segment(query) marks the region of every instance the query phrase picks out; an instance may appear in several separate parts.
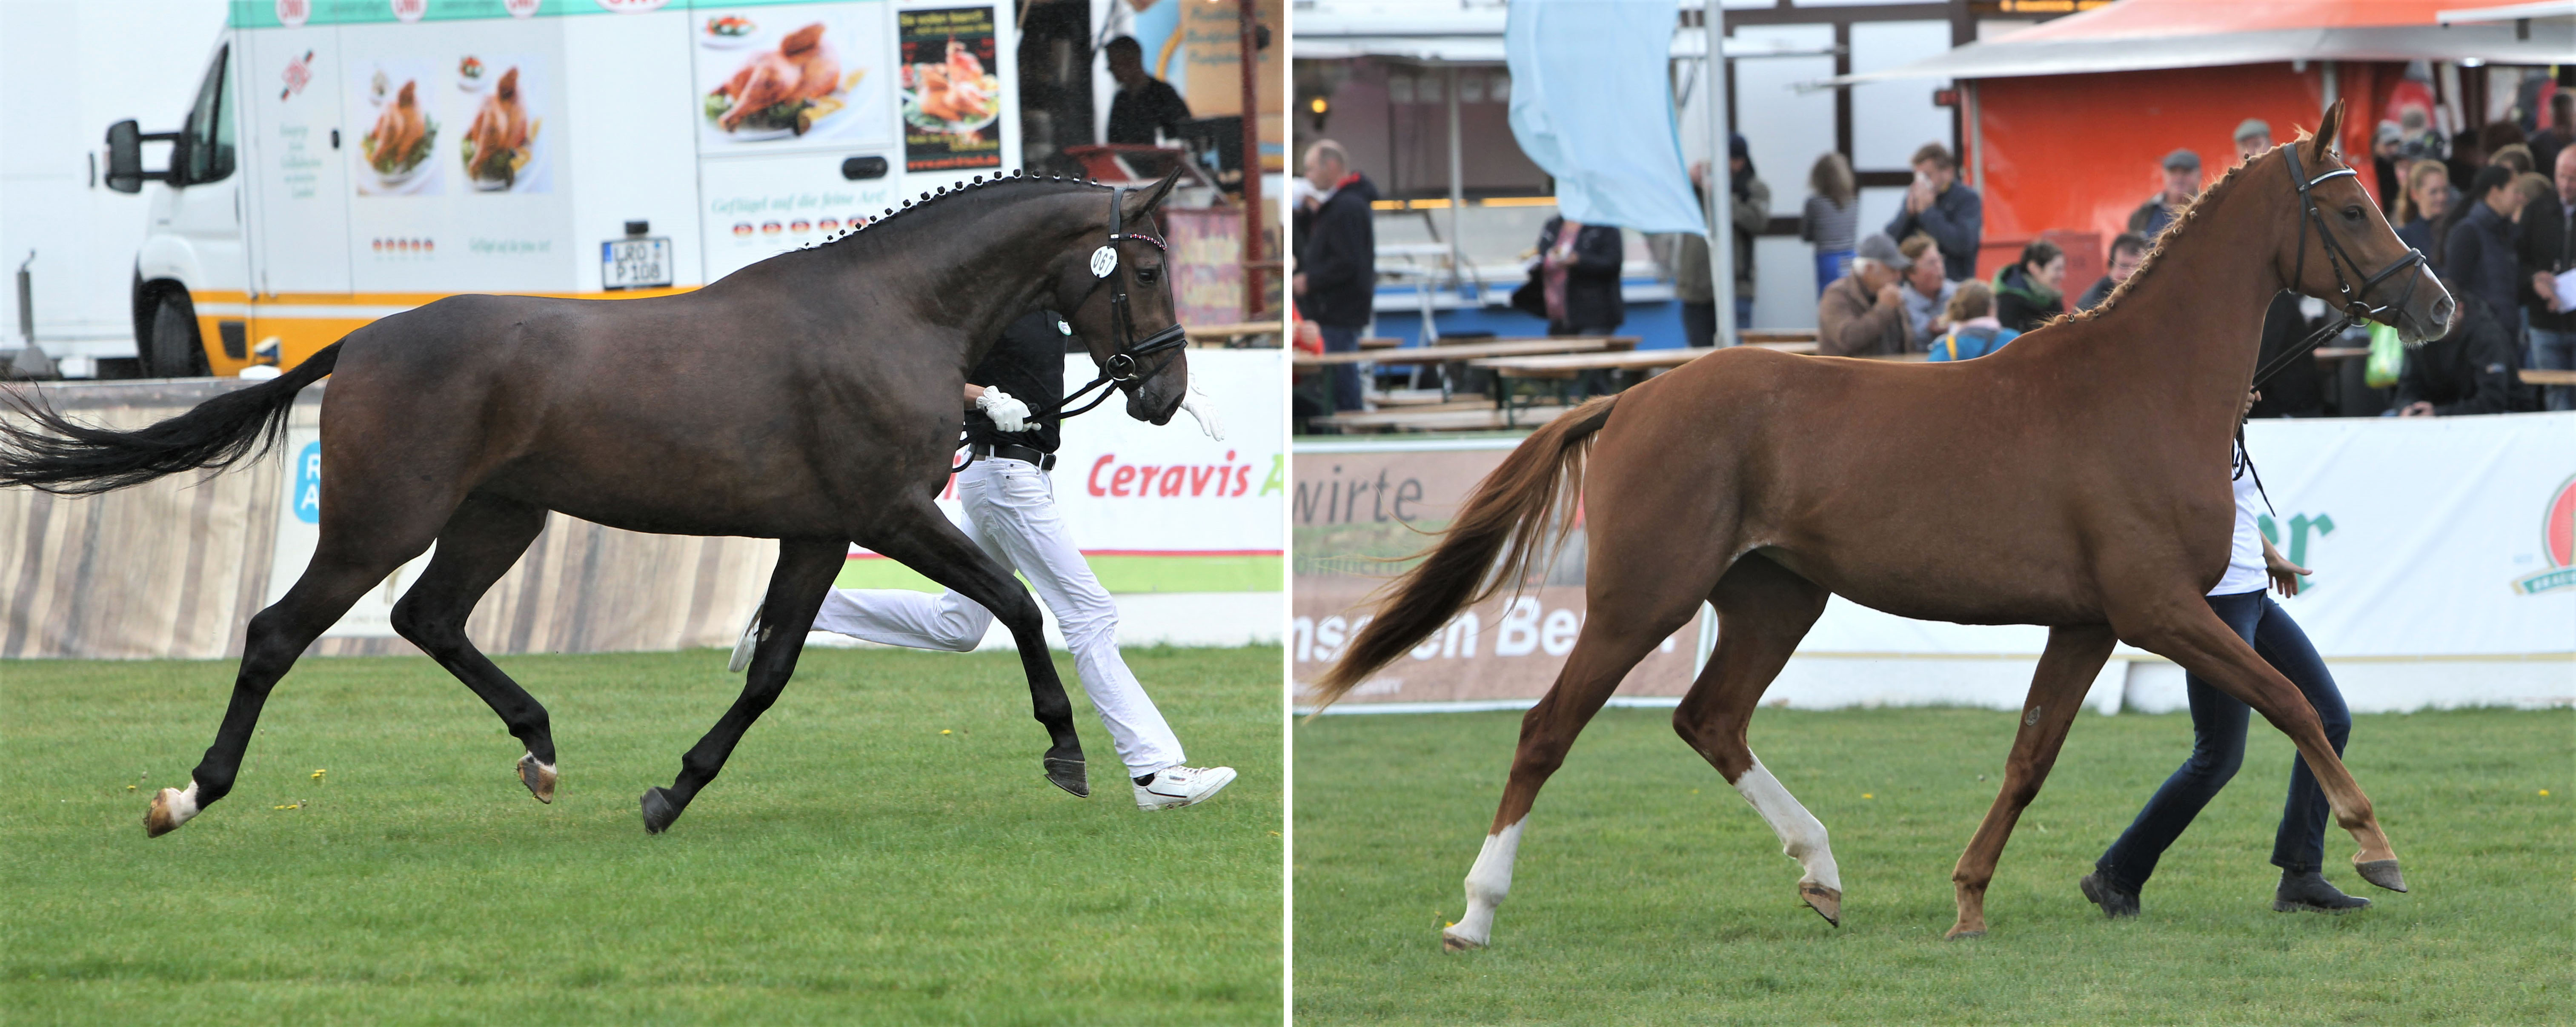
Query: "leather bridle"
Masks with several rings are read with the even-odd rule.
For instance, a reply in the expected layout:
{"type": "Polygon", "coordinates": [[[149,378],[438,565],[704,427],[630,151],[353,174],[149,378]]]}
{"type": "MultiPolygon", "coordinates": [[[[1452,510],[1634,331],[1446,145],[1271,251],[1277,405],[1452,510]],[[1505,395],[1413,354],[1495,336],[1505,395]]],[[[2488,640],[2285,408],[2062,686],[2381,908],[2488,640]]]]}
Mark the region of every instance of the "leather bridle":
{"type": "Polygon", "coordinates": [[[1116,390],[1107,386],[1138,381],[1143,375],[1137,358],[1187,345],[1186,329],[1177,322],[1141,340],[1134,338],[1126,281],[1128,276],[1124,260],[1117,258],[1117,246],[1123,239],[1150,243],[1160,251],[1168,251],[1165,242],[1154,235],[1123,230],[1123,198],[1128,188],[1121,186],[1112,188],[1108,242],[1093,257],[1094,284],[1077,306],[1104,285],[1110,287],[1111,330],[1119,349],[1103,361],[1099,376],[1036,417],[1066,418],[1085,413],[1106,401],[1116,390]],[[1096,389],[1103,391],[1081,408],[1063,412],[1063,408],[1096,389]],[[1104,268],[1101,253],[1109,254],[1104,268]]]}
{"type": "Polygon", "coordinates": [[[2312,192],[2316,186],[2339,177],[2359,177],[2349,166],[2328,171],[2313,178],[2306,177],[2298,156],[2299,144],[2294,143],[2282,149],[2301,207],[2296,269],[2288,285],[2295,290],[2304,277],[2305,241],[2309,225],[2313,221],[2338,285],[2341,302],[2339,318],[2263,365],[2256,373],[2249,388],[2257,389],[2292,363],[2361,320],[2391,319],[2403,310],[2418,281],[2412,276],[2393,304],[2371,306],[2365,298],[2392,276],[2419,268],[2427,260],[2421,252],[2410,247],[2406,255],[2362,279],[2357,289],[2352,278],[2360,274],[2358,265],[2330,229],[2312,192]]]}

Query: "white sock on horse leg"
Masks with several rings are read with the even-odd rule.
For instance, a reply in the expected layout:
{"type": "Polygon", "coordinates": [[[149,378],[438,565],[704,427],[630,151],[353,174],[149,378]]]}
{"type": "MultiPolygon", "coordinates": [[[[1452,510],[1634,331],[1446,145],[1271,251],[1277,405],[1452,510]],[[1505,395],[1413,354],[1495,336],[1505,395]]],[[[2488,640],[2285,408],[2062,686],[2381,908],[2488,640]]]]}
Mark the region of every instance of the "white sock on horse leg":
{"type": "Polygon", "coordinates": [[[1837,866],[1830,851],[1827,833],[1823,825],[1788,792],[1756,757],[1751,768],[1733,783],[1737,789],[1767,822],[1782,841],[1785,854],[1800,862],[1805,872],[1801,883],[1816,883],[1840,893],[1841,888],[1837,866]]]}
{"type": "Polygon", "coordinates": [[[1465,881],[1467,909],[1458,922],[1444,931],[1446,935],[1480,946],[1487,944],[1496,908],[1509,892],[1513,867],[1523,823],[1516,822],[1501,831],[1488,836],[1465,881]]]}

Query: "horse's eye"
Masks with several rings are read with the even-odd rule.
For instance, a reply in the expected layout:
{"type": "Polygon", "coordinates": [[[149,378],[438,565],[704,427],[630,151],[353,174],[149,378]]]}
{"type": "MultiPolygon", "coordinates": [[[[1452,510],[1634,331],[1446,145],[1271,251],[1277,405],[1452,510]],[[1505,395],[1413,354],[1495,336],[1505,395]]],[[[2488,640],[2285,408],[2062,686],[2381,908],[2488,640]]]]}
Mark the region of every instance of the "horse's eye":
{"type": "Polygon", "coordinates": [[[1158,280],[1159,268],[1151,266],[1139,266],[1136,271],[1136,276],[1139,282],[1149,284],[1158,280]]]}
{"type": "Polygon", "coordinates": [[[2358,223],[2364,218],[2362,208],[2356,205],[2348,205],[2343,211],[2343,215],[2349,222],[2358,223]]]}

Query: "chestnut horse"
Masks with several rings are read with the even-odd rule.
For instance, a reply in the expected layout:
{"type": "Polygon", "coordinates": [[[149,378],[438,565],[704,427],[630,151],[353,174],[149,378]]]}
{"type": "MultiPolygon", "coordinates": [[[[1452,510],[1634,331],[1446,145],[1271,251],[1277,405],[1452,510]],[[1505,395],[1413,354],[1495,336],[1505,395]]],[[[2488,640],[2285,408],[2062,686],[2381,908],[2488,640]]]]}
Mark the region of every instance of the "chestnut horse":
{"type": "Polygon", "coordinates": [[[1983,896],[2013,824],[2038,791],[2089,686],[2119,640],[2165,656],[2249,704],[2291,738],[2321,783],[2339,823],[2360,842],[2359,874],[2380,887],[2404,891],[2395,853],[2302,695],[2211,612],[2203,597],[2227,566],[2232,520],[2230,453],[2267,303],[2286,287],[2395,326],[2410,342],[2441,336],[2455,306],[2333,152],[2340,105],[2317,134],[2250,161],[2209,189],[2105,307],[2031,332],[1992,356],[1959,363],[1901,364],[1730,348],[1569,412],[1533,434],[1482,482],[1427,559],[1402,576],[1317,689],[1322,703],[1339,698],[1467,606],[1542,565],[1563,500],[1579,493],[1588,533],[1587,618],[1555,685],[1527,715],[1498,812],[1466,882],[1468,911],[1443,937],[1453,950],[1485,945],[1535,795],[1629,669],[1709,601],[1721,623],[1716,650],[1674,714],[1676,731],[1754,805],[1805,869],[1798,891],[1817,912],[1837,924],[1842,890],[1825,831],[1745,746],[1747,718],[1833,594],[1904,617],[1974,623],[2049,626],[1998,797],[1955,868],[1956,938],[1984,933],[1983,896]]]}
{"type": "Polygon", "coordinates": [[[559,774],[547,711],[470,643],[463,628],[478,599],[519,560],[553,510],[627,531],[781,539],[751,668],[739,699],[684,757],[672,787],[648,789],[639,801],[647,832],[664,831],[709,782],[792,674],[812,620],[854,540],[991,609],[1016,640],[1038,719],[1052,740],[1041,764],[1049,781],[1080,797],[1089,789],[1070,707],[1029,592],[936,509],[962,425],[964,380],[1008,322],[1036,308],[1063,311],[1104,371],[1092,385],[1126,391],[1129,416],[1165,424],[1185,397],[1187,368],[1160,241],[1143,227],[1178,175],[1145,190],[1011,176],[948,190],[829,243],[775,256],[684,295],[616,301],[478,295],[452,297],[363,326],[274,380],[212,398],[180,416],[131,432],[75,424],[24,398],[12,397],[35,428],[0,423],[0,483],[81,495],[254,457],[277,439],[298,391],[328,373],[334,379],[322,402],[320,536],[311,564],[279,601],[251,618],[230,705],[187,790],[162,789],[144,819],[151,836],[171,832],[231,790],[266,696],[299,656],[364,593],[436,542],[428,568],[392,610],[392,625],[485,700],[525,747],[518,773],[538,800],[551,802],[559,774]]]}

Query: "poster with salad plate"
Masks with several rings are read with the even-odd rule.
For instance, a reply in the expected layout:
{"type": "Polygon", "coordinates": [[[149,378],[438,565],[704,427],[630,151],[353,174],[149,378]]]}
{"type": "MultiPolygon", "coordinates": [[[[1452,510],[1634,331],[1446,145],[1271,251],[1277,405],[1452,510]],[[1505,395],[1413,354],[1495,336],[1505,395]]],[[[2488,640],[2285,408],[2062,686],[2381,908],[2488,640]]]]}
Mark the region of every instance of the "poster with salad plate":
{"type": "Polygon", "coordinates": [[[894,135],[888,91],[892,3],[881,0],[859,2],[755,5],[732,8],[697,8],[690,12],[697,123],[702,155],[775,152],[889,143],[894,135]]]}

